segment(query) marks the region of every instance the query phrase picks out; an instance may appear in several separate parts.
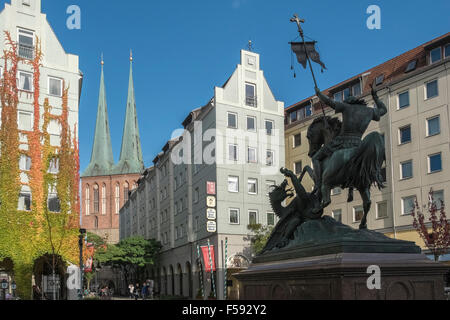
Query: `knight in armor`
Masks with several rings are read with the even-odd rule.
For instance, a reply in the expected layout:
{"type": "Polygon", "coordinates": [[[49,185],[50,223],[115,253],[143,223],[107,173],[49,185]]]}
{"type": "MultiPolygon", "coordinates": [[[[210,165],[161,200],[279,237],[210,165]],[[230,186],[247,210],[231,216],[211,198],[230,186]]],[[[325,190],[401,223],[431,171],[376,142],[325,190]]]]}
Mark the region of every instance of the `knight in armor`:
{"type": "MultiPolygon", "coordinates": [[[[344,102],[339,102],[332,99],[322,93],[319,88],[315,88],[316,94],[323,103],[335,110],[336,114],[341,113],[343,116],[343,121],[341,133],[334,138],[331,142],[323,146],[312,158],[316,180],[316,189],[320,191],[322,187],[322,162],[326,159],[332,156],[334,152],[343,149],[349,149],[358,148],[361,144],[363,136],[372,120],[379,122],[381,118],[387,113],[387,109],[384,103],[378,97],[378,96],[372,85],[371,93],[375,104],[374,108],[368,107],[366,102],[353,96],[349,96],[344,102]]],[[[322,208],[327,207],[330,203],[328,200],[327,203],[322,202],[322,208]]],[[[348,198],[350,202],[352,199],[352,191],[348,198]]]]}

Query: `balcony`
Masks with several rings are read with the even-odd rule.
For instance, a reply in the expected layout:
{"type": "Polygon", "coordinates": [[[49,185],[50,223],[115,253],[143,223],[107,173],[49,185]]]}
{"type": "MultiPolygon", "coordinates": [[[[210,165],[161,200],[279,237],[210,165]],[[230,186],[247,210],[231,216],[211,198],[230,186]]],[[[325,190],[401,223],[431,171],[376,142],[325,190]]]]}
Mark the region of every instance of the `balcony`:
{"type": "Polygon", "coordinates": [[[257,97],[255,96],[247,96],[246,99],[246,105],[248,106],[255,107],[256,109],[257,105],[257,97]]]}
{"type": "Polygon", "coordinates": [[[27,45],[19,44],[18,47],[18,56],[22,58],[31,60],[34,59],[34,48],[27,45]]]}

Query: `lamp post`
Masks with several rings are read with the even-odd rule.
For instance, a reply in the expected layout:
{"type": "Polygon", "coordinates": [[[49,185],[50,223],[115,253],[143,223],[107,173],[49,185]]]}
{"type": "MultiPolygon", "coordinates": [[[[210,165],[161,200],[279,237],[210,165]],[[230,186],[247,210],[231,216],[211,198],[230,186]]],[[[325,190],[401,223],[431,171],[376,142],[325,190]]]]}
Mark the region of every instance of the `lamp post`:
{"type": "Polygon", "coordinates": [[[79,250],[80,254],[79,258],[80,272],[80,283],[79,300],[83,300],[84,274],[83,254],[83,246],[84,236],[86,233],[86,229],[80,229],[79,232],[80,233],[79,238],[79,250]]]}
{"type": "Polygon", "coordinates": [[[1,287],[3,292],[3,300],[6,300],[6,289],[7,291],[9,284],[8,286],[8,281],[5,279],[3,279],[1,283],[1,287]]]}
{"type": "Polygon", "coordinates": [[[17,286],[15,281],[13,279],[13,282],[11,284],[11,288],[13,292],[13,297],[15,300],[16,296],[16,292],[17,286]]]}

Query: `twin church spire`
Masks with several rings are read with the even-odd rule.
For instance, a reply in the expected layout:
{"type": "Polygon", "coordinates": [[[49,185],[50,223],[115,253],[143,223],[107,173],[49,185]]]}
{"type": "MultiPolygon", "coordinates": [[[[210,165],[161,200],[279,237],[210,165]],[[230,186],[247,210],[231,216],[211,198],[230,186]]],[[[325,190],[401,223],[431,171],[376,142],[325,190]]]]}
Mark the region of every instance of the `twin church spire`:
{"type": "Polygon", "coordinates": [[[135,100],[132,65],[133,61],[132,53],[130,51],[130,68],[128,94],[126,111],[124,128],[122,142],[122,147],[119,162],[114,166],[114,162],[110,135],[110,131],[107,108],[105,84],[104,83],[104,62],[102,56],[101,67],[101,75],[96,126],[91,160],[89,165],[82,176],[87,177],[113,175],[138,174],[142,172],[144,167],[139,131],[135,100]]]}

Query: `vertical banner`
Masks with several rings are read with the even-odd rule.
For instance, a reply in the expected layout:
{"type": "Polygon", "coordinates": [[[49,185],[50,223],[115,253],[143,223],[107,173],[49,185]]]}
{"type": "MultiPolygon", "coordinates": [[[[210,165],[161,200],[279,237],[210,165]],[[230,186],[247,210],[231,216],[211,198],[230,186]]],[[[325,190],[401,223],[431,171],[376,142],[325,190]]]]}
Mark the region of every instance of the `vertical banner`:
{"type": "MultiPolygon", "coordinates": [[[[205,268],[205,272],[211,272],[211,265],[209,257],[209,253],[208,246],[203,246],[201,247],[205,268]]],[[[214,245],[210,245],[211,254],[212,266],[212,271],[216,272],[215,256],[214,249],[214,245]]]]}
{"type": "Polygon", "coordinates": [[[214,182],[207,182],[207,194],[210,195],[214,195],[212,196],[216,195],[216,183],[214,182]]]}

